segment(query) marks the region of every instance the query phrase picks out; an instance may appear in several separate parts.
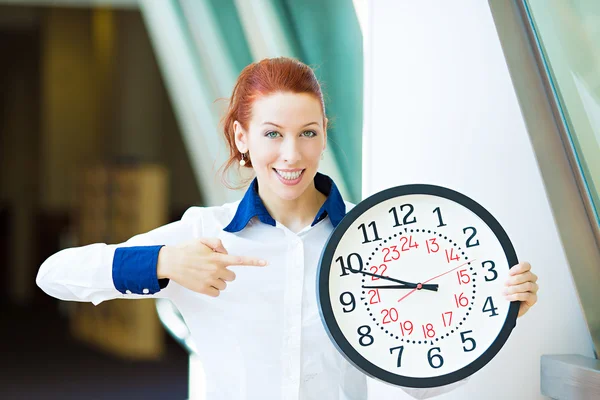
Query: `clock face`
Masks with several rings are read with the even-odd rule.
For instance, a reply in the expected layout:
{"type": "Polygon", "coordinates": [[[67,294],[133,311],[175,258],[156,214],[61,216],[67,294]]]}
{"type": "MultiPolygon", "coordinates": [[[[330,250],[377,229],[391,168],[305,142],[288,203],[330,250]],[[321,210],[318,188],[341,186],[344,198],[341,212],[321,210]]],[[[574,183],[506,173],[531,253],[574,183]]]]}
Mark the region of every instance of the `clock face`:
{"type": "Polygon", "coordinates": [[[405,185],[382,191],[362,201],[349,212],[333,232],[322,254],[318,274],[318,300],[322,319],[332,341],[347,359],[366,374],[392,384],[408,387],[431,387],[444,385],[463,379],[483,367],[502,347],[515,324],[519,303],[505,300],[502,292],[510,267],[518,263],[514,249],[506,233],[493,216],[473,200],[453,190],[433,185],[405,185]]]}

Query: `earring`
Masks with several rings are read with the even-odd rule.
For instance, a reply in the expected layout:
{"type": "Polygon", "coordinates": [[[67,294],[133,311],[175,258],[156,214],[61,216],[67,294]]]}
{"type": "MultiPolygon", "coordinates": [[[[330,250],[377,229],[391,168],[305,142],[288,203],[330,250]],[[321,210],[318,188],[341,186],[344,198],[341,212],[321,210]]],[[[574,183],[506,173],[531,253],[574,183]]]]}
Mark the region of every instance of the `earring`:
{"type": "Polygon", "coordinates": [[[240,166],[244,167],[245,166],[246,162],[244,158],[245,154],[243,153],[241,153],[242,158],[239,162],[240,166]]]}

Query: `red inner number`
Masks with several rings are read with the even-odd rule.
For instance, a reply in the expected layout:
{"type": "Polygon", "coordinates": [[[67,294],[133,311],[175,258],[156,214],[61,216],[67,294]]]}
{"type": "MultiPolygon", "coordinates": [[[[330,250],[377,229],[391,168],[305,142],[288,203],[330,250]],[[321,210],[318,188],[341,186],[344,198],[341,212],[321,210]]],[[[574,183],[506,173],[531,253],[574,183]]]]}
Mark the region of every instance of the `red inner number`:
{"type": "Polygon", "coordinates": [[[432,324],[430,323],[429,323],[425,325],[422,325],[423,332],[426,339],[428,338],[432,338],[435,336],[435,332],[432,324]]]}
{"type": "Polygon", "coordinates": [[[457,308],[464,307],[466,307],[469,303],[468,298],[464,296],[464,293],[460,293],[460,295],[455,294],[454,297],[457,308]]]}
{"type": "Polygon", "coordinates": [[[387,252],[384,257],[384,262],[390,262],[393,260],[398,260],[400,257],[400,252],[398,251],[396,246],[390,246],[390,248],[383,248],[382,250],[383,252],[387,251],[387,252]],[[390,260],[389,256],[390,254],[390,249],[397,256],[392,256],[390,260]]]}
{"type": "Polygon", "coordinates": [[[411,321],[405,321],[403,324],[401,321],[400,325],[402,336],[405,336],[405,334],[411,335],[413,331],[413,325],[411,321]],[[408,333],[404,333],[407,331],[408,331],[408,333]]]}
{"type": "Polygon", "coordinates": [[[391,322],[396,322],[398,319],[398,313],[396,309],[394,308],[390,308],[392,309],[383,309],[380,314],[385,314],[382,322],[383,324],[387,324],[391,322]]]}
{"type": "Polygon", "coordinates": [[[463,270],[457,271],[457,277],[460,285],[464,284],[468,284],[471,280],[470,276],[468,274],[466,269],[461,269],[463,270]]]}
{"type": "Polygon", "coordinates": [[[378,290],[369,290],[368,294],[369,293],[371,295],[370,304],[375,304],[380,302],[380,298],[378,290]]]}
{"type": "Polygon", "coordinates": [[[451,248],[449,252],[447,248],[445,251],[447,262],[449,263],[452,261],[459,261],[460,259],[460,257],[456,254],[454,254],[454,248],[451,248]]]}
{"type": "Polygon", "coordinates": [[[436,242],[436,238],[433,238],[426,240],[426,244],[428,252],[428,254],[433,253],[437,253],[435,252],[439,251],[439,246],[436,242]],[[431,246],[430,244],[431,241],[431,246]],[[435,249],[434,247],[435,245],[435,249]]]}
{"type": "Polygon", "coordinates": [[[452,322],[452,313],[451,311],[449,312],[444,312],[442,315],[442,316],[444,327],[450,326],[452,322]],[[448,316],[449,313],[449,318],[448,316]]]}
{"type": "MultiPolygon", "coordinates": [[[[387,269],[387,268],[386,264],[381,264],[379,267],[375,266],[371,266],[370,269],[371,272],[375,274],[382,275],[382,277],[385,273],[387,269]],[[381,271],[378,270],[382,269],[381,270],[381,271]]],[[[372,276],[371,278],[374,282],[374,280],[378,280],[381,278],[372,276]]]]}
{"type": "Polygon", "coordinates": [[[418,248],[419,246],[417,242],[413,242],[412,234],[409,238],[405,237],[404,236],[399,239],[402,244],[401,250],[404,251],[408,251],[412,248],[418,248]]]}

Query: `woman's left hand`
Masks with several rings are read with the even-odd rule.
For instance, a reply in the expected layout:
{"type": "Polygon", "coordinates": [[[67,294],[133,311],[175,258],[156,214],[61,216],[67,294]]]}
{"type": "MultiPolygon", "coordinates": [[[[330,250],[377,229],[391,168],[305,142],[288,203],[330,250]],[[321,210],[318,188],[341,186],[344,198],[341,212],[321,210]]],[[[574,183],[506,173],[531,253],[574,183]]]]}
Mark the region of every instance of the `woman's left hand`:
{"type": "Polygon", "coordinates": [[[537,301],[537,293],[539,288],[536,282],[538,278],[535,274],[531,272],[531,265],[527,262],[522,262],[510,268],[509,273],[510,277],[505,283],[506,288],[504,289],[503,293],[508,301],[521,301],[518,316],[520,317],[526,313],[537,301]]]}

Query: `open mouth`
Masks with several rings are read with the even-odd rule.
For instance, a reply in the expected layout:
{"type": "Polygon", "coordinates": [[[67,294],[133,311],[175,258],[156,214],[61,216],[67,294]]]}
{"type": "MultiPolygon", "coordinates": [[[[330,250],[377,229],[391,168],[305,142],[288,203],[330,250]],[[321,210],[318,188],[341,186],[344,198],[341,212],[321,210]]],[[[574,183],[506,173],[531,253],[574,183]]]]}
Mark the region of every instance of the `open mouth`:
{"type": "Polygon", "coordinates": [[[280,171],[282,170],[273,169],[278,177],[282,183],[290,185],[293,185],[297,183],[301,180],[303,175],[305,171],[305,169],[294,171],[280,171]]]}

